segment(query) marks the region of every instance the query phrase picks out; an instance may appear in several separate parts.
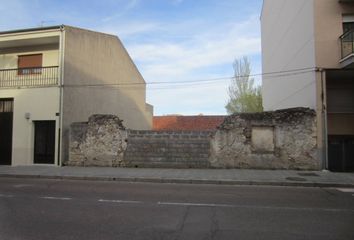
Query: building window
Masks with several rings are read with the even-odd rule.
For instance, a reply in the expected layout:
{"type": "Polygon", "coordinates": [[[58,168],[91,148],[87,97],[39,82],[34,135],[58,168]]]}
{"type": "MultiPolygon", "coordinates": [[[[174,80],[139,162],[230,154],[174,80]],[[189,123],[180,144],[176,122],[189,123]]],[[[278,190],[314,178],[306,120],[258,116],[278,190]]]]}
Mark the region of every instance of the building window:
{"type": "Polygon", "coordinates": [[[13,99],[0,99],[0,113],[6,113],[13,112],[13,99]]]}
{"type": "Polygon", "coordinates": [[[42,54],[33,54],[31,55],[19,55],[18,58],[18,73],[19,75],[34,74],[41,74],[42,66],[42,54]]]}
{"type": "Polygon", "coordinates": [[[354,15],[344,15],[342,16],[343,26],[343,33],[346,33],[352,30],[354,30],[354,15]]]}
{"type": "Polygon", "coordinates": [[[348,32],[352,30],[354,30],[354,22],[344,22],[343,25],[343,31],[344,33],[348,32]]]}

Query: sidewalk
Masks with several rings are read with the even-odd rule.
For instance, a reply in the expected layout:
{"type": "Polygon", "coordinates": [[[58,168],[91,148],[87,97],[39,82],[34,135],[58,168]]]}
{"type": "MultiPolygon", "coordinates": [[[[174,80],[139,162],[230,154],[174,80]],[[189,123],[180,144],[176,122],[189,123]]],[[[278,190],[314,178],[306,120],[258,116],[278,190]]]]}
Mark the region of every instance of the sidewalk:
{"type": "Polygon", "coordinates": [[[151,169],[147,168],[115,168],[93,167],[66,167],[44,166],[18,166],[14,167],[8,166],[0,166],[0,182],[2,177],[31,178],[58,179],[93,180],[116,181],[141,182],[170,183],[214,184],[235,185],[260,185],[283,186],[320,187],[354,187],[354,173],[336,173],[325,171],[304,171],[282,170],[256,170],[234,169],[161,169],[155,168],[151,169]]]}

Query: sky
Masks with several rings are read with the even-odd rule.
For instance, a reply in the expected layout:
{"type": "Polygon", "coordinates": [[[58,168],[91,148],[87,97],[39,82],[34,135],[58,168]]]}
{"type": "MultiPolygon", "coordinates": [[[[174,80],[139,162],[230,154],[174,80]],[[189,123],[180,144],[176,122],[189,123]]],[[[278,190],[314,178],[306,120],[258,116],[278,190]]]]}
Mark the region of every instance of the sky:
{"type": "MultiPolygon", "coordinates": [[[[233,61],[247,55],[250,60],[253,74],[261,73],[261,52],[260,19],[262,0],[85,0],[10,0],[1,0],[0,9],[0,31],[33,27],[57,25],[64,24],[117,35],[121,40],[147,83],[147,102],[154,106],[154,115],[164,115],[173,114],[194,115],[198,114],[211,115],[217,115],[226,114],[225,106],[228,100],[227,90],[233,75],[233,61]],[[165,82],[160,84],[150,84],[156,82],[165,82]]],[[[261,80],[257,78],[255,83],[260,84],[261,80]]]]}

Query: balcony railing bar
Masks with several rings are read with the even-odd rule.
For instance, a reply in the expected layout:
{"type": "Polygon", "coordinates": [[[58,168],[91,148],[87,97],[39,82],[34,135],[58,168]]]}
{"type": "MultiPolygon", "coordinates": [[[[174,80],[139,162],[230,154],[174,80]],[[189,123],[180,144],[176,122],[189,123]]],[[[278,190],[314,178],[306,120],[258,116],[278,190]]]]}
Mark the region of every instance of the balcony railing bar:
{"type": "Polygon", "coordinates": [[[0,87],[19,87],[52,86],[58,84],[58,66],[52,66],[48,67],[39,67],[27,68],[5,69],[0,69],[0,87]]]}
{"type": "Polygon", "coordinates": [[[342,59],[352,54],[354,54],[354,30],[349,30],[351,31],[348,31],[342,35],[340,36],[341,48],[341,57],[342,59]]]}

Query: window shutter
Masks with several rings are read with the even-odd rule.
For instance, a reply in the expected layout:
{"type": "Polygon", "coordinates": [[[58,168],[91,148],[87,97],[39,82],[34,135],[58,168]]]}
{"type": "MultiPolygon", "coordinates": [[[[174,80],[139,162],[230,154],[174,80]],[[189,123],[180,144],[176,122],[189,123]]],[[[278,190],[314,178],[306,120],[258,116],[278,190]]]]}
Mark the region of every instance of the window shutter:
{"type": "Polygon", "coordinates": [[[19,74],[27,74],[40,73],[41,71],[41,69],[33,69],[36,68],[41,68],[42,66],[42,54],[35,54],[31,55],[22,55],[18,56],[18,62],[19,74]],[[26,70],[24,69],[29,68],[31,69],[26,70]]]}
{"type": "Polygon", "coordinates": [[[18,67],[21,68],[41,67],[42,67],[42,54],[36,54],[34,55],[24,55],[18,56],[18,67]]]}

